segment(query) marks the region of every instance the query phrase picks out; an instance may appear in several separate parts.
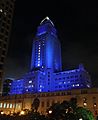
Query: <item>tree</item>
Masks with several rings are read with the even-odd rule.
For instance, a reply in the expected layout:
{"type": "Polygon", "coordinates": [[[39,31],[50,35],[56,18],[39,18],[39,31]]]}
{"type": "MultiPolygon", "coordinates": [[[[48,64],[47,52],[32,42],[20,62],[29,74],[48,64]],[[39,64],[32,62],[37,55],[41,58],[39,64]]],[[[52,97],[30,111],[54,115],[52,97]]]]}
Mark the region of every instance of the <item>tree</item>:
{"type": "Polygon", "coordinates": [[[56,103],[50,107],[47,111],[48,112],[47,116],[52,120],[52,119],[59,120],[79,120],[81,118],[84,120],[94,120],[94,119],[93,115],[91,111],[86,109],[87,108],[79,107],[77,105],[77,99],[76,98],[72,98],[68,101],[64,101],[61,103],[56,103]],[[52,112],[49,112],[50,111],[52,112]]]}
{"type": "Polygon", "coordinates": [[[94,120],[94,117],[91,111],[87,109],[82,107],[78,107],[76,111],[77,117],[79,118],[83,118],[83,120],[94,120]]]}
{"type": "Polygon", "coordinates": [[[38,97],[36,97],[33,102],[31,106],[31,109],[35,112],[37,112],[38,108],[40,104],[40,99],[39,101],[38,97]]]}

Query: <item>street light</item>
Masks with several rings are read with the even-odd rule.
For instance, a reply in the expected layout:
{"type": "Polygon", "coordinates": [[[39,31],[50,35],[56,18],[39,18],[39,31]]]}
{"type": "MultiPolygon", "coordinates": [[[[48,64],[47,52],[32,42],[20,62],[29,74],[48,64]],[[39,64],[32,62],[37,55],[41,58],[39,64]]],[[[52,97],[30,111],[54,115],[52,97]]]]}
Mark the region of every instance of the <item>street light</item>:
{"type": "Polygon", "coordinates": [[[20,114],[20,115],[24,115],[25,113],[25,111],[21,111],[20,114]]]}
{"type": "Polygon", "coordinates": [[[52,112],[52,110],[49,110],[49,114],[53,113],[52,112]]]}
{"type": "Polygon", "coordinates": [[[4,113],[2,110],[1,112],[2,116],[4,113]]]}

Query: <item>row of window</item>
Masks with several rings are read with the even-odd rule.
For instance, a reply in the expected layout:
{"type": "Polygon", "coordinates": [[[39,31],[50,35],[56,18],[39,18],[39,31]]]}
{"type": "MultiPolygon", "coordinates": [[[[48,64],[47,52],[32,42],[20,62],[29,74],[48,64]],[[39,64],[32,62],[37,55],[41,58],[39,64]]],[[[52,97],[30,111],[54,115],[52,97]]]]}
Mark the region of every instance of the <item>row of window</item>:
{"type": "Polygon", "coordinates": [[[5,3],[3,3],[1,4],[3,8],[4,7],[6,6],[12,8],[13,8],[13,0],[12,1],[12,2],[5,1],[7,2],[5,3]]]}
{"type": "Polygon", "coordinates": [[[72,88],[76,87],[79,87],[81,85],[79,84],[71,84],[73,85],[69,84],[71,85],[59,85],[54,87],[57,88],[67,88],[65,89],[70,88],[74,87],[72,88]]]}
{"type": "Polygon", "coordinates": [[[0,42],[3,41],[3,42],[7,42],[8,40],[7,36],[6,38],[5,35],[1,34],[0,35],[0,42]]]}
{"type": "Polygon", "coordinates": [[[10,103],[0,103],[0,108],[20,108],[20,105],[18,103],[14,104],[10,103]]]}
{"type": "Polygon", "coordinates": [[[60,78],[55,78],[55,80],[67,79],[74,78],[82,77],[82,75],[74,75],[76,76],[71,76],[60,78]]]}

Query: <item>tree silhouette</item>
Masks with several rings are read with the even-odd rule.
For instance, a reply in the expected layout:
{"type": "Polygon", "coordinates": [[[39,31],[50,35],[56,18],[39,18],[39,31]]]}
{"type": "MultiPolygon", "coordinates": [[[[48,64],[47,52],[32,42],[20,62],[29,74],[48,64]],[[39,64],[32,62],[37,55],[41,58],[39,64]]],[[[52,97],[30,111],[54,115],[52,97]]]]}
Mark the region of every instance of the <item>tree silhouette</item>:
{"type": "Polygon", "coordinates": [[[38,110],[39,104],[40,106],[40,101],[38,97],[36,97],[33,102],[31,106],[31,109],[35,112],[39,111],[38,110]]]}
{"type": "Polygon", "coordinates": [[[76,98],[72,98],[68,101],[64,101],[61,103],[56,103],[49,108],[48,107],[47,113],[47,117],[48,115],[49,119],[54,120],[52,119],[59,120],[79,120],[81,118],[84,120],[94,120],[94,119],[93,115],[91,111],[86,109],[87,108],[79,107],[77,105],[77,99],[76,98]],[[50,110],[51,112],[52,113],[49,112],[50,110]]]}

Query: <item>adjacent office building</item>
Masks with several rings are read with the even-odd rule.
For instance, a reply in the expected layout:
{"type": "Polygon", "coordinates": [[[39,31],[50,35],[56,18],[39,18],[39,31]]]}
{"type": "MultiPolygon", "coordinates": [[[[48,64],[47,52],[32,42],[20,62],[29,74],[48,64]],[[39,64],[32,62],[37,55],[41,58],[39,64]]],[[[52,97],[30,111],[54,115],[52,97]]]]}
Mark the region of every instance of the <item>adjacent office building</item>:
{"type": "Polygon", "coordinates": [[[62,70],[61,50],[61,45],[57,35],[57,32],[53,23],[49,18],[50,17],[45,17],[47,18],[43,19],[37,29],[37,32],[34,39],[33,38],[32,50],[31,65],[30,72],[29,72],[24,75],[19,79],[13,81],[11,85],[10,95],[17,94],[31,93],[50,92],[66,90],[86,88],[90,88],[91,86],[91,82],[90,77],[88,73],[82,64],[80,64],[78,68],[73,70],[63,71],[62,70]]]}
{"type": "Polygon", "coordinates": [[[15,0],[0,0],[0,94],[2,94],[2,82],[4,70],[3,71],[4,67],[4,64],[7,52],[8,46],[8,42],[10,37],[11,29],[12,20],[13,16],[14,4],[15,0]]]}

